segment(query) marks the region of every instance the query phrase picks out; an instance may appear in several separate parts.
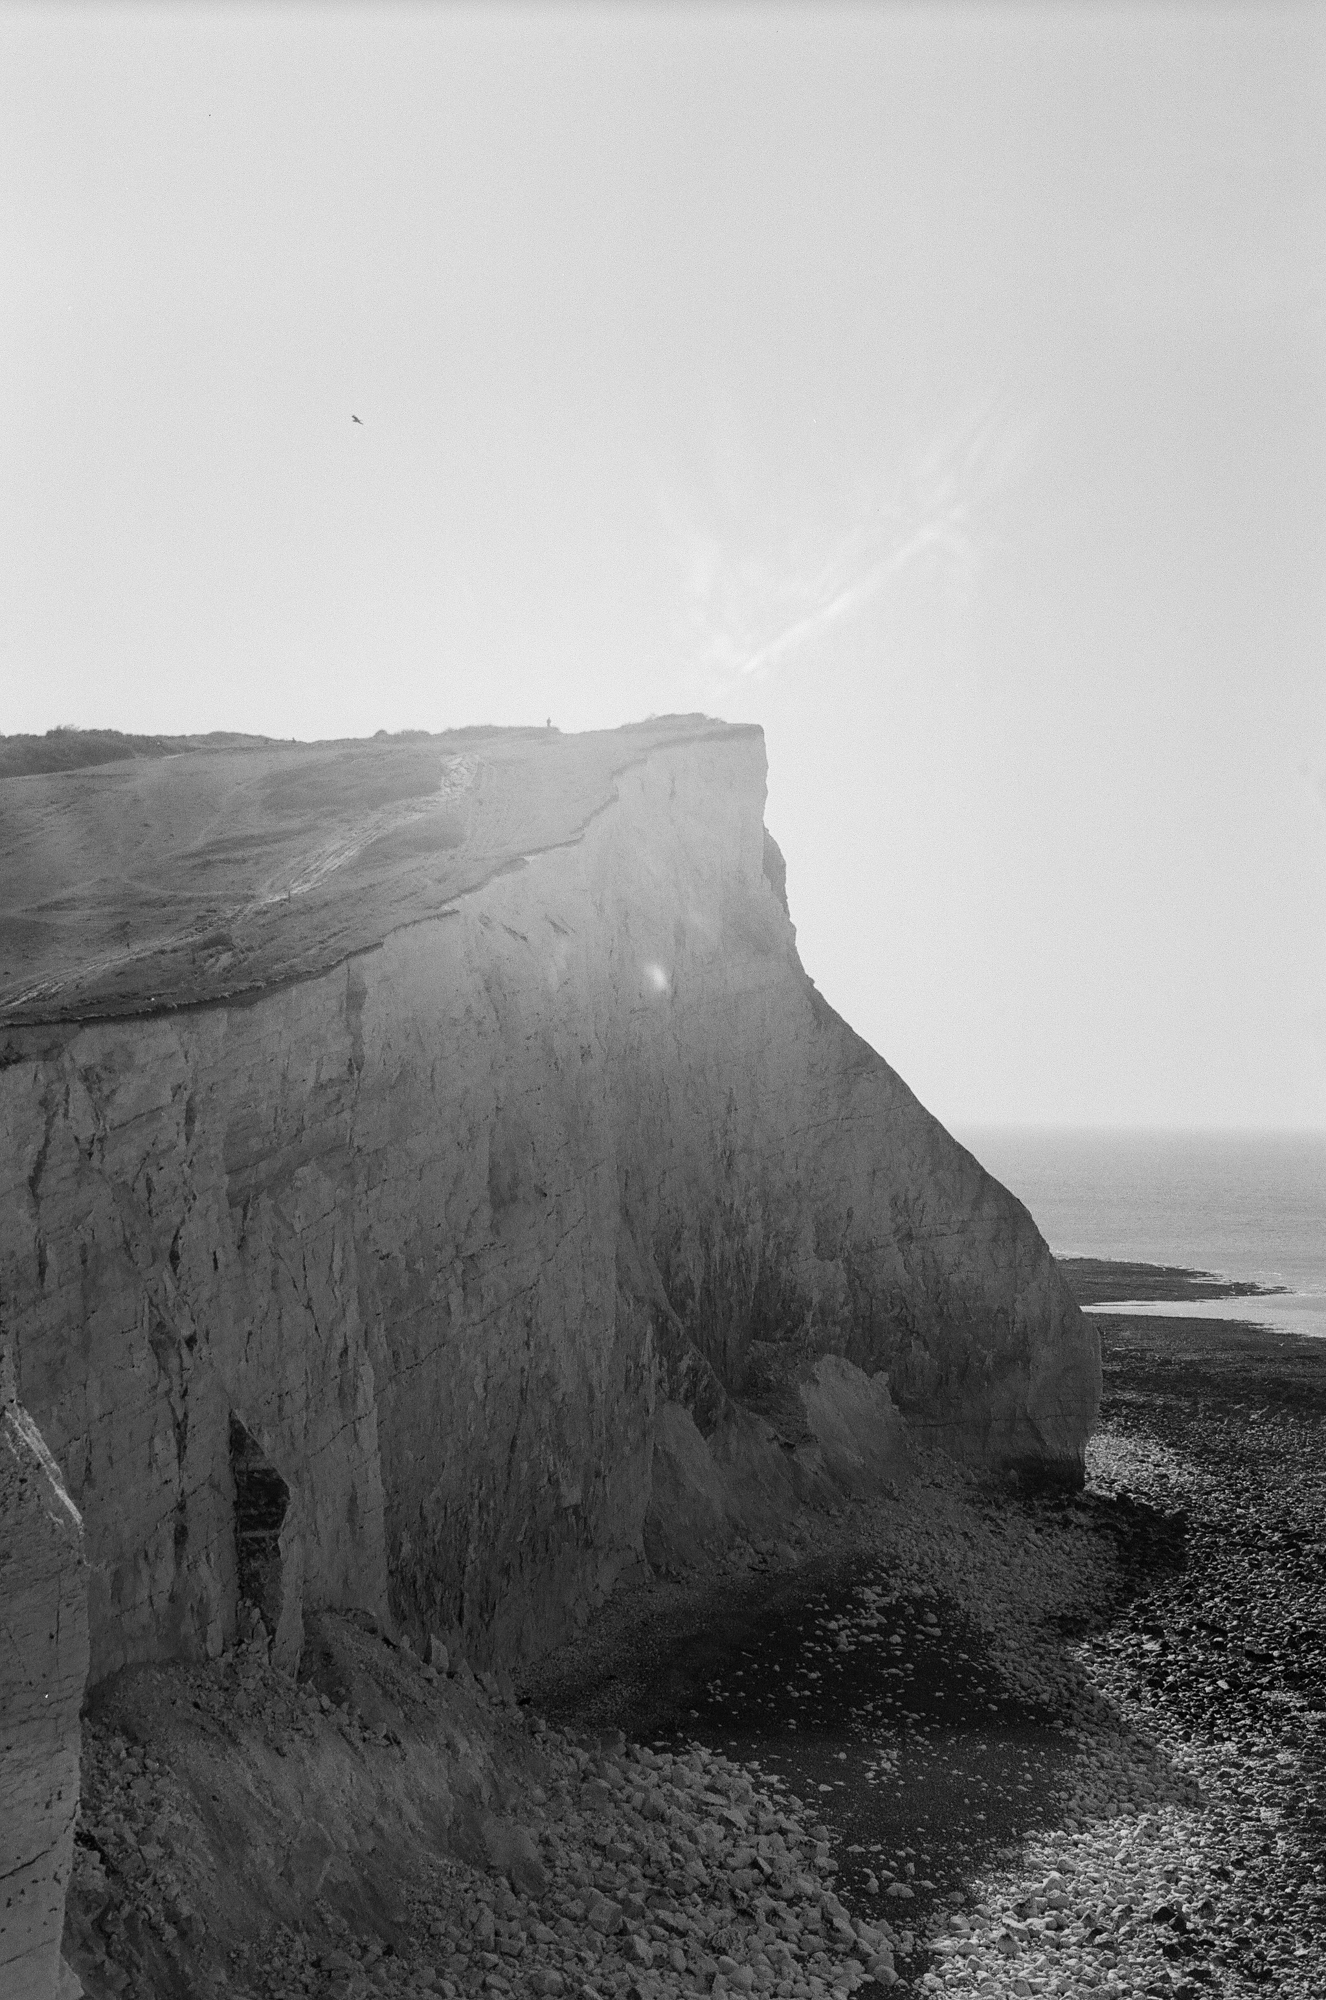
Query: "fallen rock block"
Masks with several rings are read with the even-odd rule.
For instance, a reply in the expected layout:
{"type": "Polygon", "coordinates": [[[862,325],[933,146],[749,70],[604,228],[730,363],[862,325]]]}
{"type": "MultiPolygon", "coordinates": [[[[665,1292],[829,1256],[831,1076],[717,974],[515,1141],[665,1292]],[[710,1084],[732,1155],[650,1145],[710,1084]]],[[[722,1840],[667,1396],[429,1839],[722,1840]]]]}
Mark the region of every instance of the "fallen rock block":
{"type": "Polygon", "coordinates": [[[614,1934],[621,1929],[623,1922],[623,1915],[620,1905],[611,1899],[599,1897],[590,1906],[587,1913],[588,1920],[595,1930],[606,1936],[614,1934]]]}
{"type": "Polygon", "coordinates": [[[535,1900],[541,1899],[547,1890],[548,1876],[537,1843],[526,1829],[510,1822],[488,1817],[482,1824],[483,1843],[488,1864],[494,1872],[504,1875],[518,1893],[535,1900]]]}

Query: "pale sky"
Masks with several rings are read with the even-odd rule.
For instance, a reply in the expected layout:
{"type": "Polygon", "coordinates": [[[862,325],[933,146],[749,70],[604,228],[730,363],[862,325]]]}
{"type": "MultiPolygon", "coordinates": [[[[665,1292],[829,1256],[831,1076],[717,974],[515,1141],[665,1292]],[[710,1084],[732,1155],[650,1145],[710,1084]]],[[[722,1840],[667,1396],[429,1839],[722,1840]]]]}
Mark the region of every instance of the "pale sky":
{"type": "Polygon", "coordinates": [[[1100,6],[1050,7],[141,8],[0,7],[0,733],[69,723],[174,732],[228,727],[303,738],[489,721],[589,728],[694,707],[766,728],[770,827],[783,847],[803,960],[824,993],[946,1122],[1326,1126],[1326,9],[1100,6]]]}

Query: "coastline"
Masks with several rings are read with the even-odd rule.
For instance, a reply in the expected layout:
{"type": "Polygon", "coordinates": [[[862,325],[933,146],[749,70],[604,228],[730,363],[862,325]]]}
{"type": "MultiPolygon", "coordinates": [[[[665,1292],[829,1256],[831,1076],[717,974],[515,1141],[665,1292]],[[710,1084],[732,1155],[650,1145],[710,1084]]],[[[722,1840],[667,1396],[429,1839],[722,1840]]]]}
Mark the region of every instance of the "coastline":
{"type": "MultiPolygon", "coordinates": [[[[525,1675],[520,1704],[490,1676],[439,1675],[377,1634],[327,1620],[328,1664],[299,1689],[249,1650],[210,1667],[142,1670],[108,1686],[93,1718],[68,1952],[93,1994],[173,1992],[187,1965],[198,1992],[303,1998],[561,1994],[575,2000],[655,2000],[758,1991],[788,2000],[926,1993],[1170,1996],[1278,1994],[1313,2000],[1326,1986],[1326,1595],[1321,1562],[1326,1496],[1326,1347],[1227,1323],[1102,1315],[1105,1397],[1083,1493],[1046,1496],[921,1453],[914,1484],[886,1499],[798,1517],[778,1543],[713,1551],[699,1570],[621,1592],[572,1644],[525,1675]],[[322,1814],[358,1887],[255,1931],[237,1906],[228,1957],[170,1882],[204,1879],[210,1850],[185,1828],[224,1809],[238,1827],[251,1785],[322,1783],[322,1814]],[[437,1857],[406,1828],[409,1789],[432,1756],[457,1788],[458,1830],[437,1857]],[[340,1827],[329,1811],[346,1786],[378,1788],[372,1817],[340,1827]],[[133,1746],[179,1741],[163,1763],[133,1746]],[[229,1744],[224,1772],[208,1743],[229,1744]]],[[[298,1838],[284,1872],[319,1869],[298,1838]]]]}
{"type": "Polygon", "coordinates": [[[1056,1261],[1080,1307],[1114,1307],[1120,1311],[1133,1302],[1173,1304],[1284,1296],[1291,1289],[1283,1285],[1264,1285],[1255,1281],[1231,1279],[1210,1271],[1130,1260],[1082,1256],[1056,1256],[1056,1261]]]}
{"type": "MultiPolygon", "coordinates": [[[[1249,1323],[1100,1314],[1106,1391],[1083,1494],[1073,1503],[1008,1496],[933,1460],[912,1495],[822,1524],[802,1557],[806,1572],[795,1588],[756,1550],[669,1611],[657,1601],[634,1627],[629,1602],[614,1607],[572,1660],[545,1662],[536,1697],[582,1722],[655,1725],[665,1718],[638,1699],[642,1678],[697,1684],[697,1663],[724,1697],[723,1633],[703,1632],[703,1603],[721,1603],[734,1629],[764,1631],[772,1703],[786,1705],[785,1654],[768,1645],[768,1615],[817,1605],[821,1638],[857,1649],[885,1611],[913,1606],[907,1668],[931,1674],[929,1711],[919,1693],[870,1740],[874,1717],[840,1704],[823,1734],[823,1819],[833,1833],[839,1891],[849,1912],[904,1908],[916,1927],[916,1950],[895,1957],[902,1990],[1017,1995],[1094,1991],[1192,2000],[1198,1993],[1317,1995],[1326,1981],[1326,1598],[1318,1571],[1326,1468],[1326,1349],[1249,1323]],[[939,1790],[940,1825],[918,1828],[918,1795],[947,1772],[959,1781],[939,1790]],[[867,1766],[864,1785],[826,1770],[856,1744],[867,1766]],[[930,1615],[949,1645],[924,1645],[930,1615]]],[[[811,1772],[805,1734],[793,1760],[743,1733],[733,1711],[676,1710],[671,1721],[698,1741],[731,1740],[765,1770],[811,1772]]],[[[1254,1297],[1206,1274],[1151,1268],[1162,1296],[1254,1297]]],[[[740,1676],[749,1692],[753,1671],[748,1644],[740,1676]]]]}
{"type": "Polygon", "coordinates": [[[1081,1308],[1099,1325],[1106,1317],[1127,1319],[1160,1318],[1175,1324],[1185,1320],[1252,1330],[1261,1339],[1269,1334],[1326,1340],[1326,1292],[1298,1290],[1291,1286],[1232,1279],[1207,1271],[1087,1257],[1056,1258],[1081,1308]]]}

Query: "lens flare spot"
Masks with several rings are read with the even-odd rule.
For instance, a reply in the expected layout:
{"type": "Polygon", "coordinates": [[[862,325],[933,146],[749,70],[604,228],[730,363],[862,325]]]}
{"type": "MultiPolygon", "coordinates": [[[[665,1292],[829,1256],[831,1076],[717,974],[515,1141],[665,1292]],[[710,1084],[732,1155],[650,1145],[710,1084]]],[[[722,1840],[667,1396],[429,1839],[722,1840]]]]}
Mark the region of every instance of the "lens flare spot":
{"type": "Polygon", "coordinates": [[[670,987],[669,975],[659,963],[651,961],[645,964],[643,970],[646,984],[654,992],[660,994],[666,993],[670,987]]]}

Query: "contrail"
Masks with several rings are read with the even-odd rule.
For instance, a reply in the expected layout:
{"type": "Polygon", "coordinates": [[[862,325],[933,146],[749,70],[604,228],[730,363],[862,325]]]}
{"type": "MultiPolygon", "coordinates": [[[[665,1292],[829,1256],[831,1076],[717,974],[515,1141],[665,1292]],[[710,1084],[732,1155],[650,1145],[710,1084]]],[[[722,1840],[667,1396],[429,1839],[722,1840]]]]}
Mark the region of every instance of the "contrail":
{"type": "Polygon", "coordinates": [[[965,423],[938,434],[885,493],[858,510],[856,524],[818,561],[807,559],[806,534],[798,534],[799,556],[736,551],[711,530],[699,527],[687,509],[663,504],[680,544],[693,645],[697,643],[704,670],[724,680],[757,676],[783,666],[817,638],[859,614],[913,564],[928,556],[940,557],[948,574],[965,583],[979,570],[994,530],[993,510],[1024,459],[1028,437],[1025,423],[1012,426],[993,404],[965,423]]]}
{"type": "Polygon", "coordinates": [[[738,669],[744,677],[764,670],[808,640],[854,613],[920,554],[931,548],[942,549],[965,558],[971,556],[966,536],[948,519],[926,522],[864,575],[841,589],[825,604],[799,618],[750,656],[738,669]]]}

